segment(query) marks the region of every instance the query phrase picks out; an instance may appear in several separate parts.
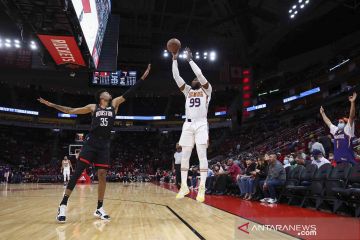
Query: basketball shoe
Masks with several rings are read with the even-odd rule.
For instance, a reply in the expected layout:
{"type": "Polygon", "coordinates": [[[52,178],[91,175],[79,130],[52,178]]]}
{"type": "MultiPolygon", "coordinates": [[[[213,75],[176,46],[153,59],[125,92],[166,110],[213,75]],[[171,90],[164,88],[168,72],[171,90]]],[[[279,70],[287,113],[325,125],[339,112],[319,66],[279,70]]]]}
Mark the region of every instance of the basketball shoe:
{"type": "Polygon", "coordinates": [[[185,197],[190,192],[188,186],[182,184],[180,189],[177,195],[176,194],[176,199],[181,199],[185,197]]]}
{"type": "Polygon", "coordinates": [[[98,209],[94,212],[94,216],[100,218],[102,220],[110,220],[110,216],[107,214],[103,208],[104,207],[102,207],[98,209]]]}
{"type": "Polygon", "coordinates": [[[57,218],[56,218],[59,223],[65,223],[66,221],[66,212],[67,206],[65,205],[60,205],[58,209],[58,211],[57,218]]]}

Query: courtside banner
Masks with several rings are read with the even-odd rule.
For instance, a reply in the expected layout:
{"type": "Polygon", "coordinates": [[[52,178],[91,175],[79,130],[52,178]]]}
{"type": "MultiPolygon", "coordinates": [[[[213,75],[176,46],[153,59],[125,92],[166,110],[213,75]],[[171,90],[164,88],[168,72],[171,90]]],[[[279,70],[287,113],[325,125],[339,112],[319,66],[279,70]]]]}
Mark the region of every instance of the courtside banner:
{"type": "Polygon", "coordinates": [[[46,35],[42,35],[38,34],[38,36],[41,41],[47,49],[57,65],[66,64],[74,64],[78,65],[85,66],[85,63],[75,40],[73,36],[60,36],[46,35]]]}

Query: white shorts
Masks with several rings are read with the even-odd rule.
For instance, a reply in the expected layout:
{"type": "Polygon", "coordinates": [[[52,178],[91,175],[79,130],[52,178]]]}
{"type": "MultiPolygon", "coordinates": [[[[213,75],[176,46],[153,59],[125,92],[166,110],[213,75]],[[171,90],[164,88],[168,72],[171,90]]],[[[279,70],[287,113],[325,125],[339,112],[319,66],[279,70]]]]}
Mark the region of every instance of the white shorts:
{"type": "Polygon", "coordinates": [[[209,132],[208,125],[207,121],[200,121],[188,122],[186,121],[183,125],[182,132],[179,143],[180,146],[184,146],[193,147],[195,143],[196,144],[204,144],[208,145],[209,136],[209,132]]]}
{"type": "Polygon", "coordinates": [[[68,169],[63,169],[63,175],[69,177],[70,175],[70,168],[68,169]]]}

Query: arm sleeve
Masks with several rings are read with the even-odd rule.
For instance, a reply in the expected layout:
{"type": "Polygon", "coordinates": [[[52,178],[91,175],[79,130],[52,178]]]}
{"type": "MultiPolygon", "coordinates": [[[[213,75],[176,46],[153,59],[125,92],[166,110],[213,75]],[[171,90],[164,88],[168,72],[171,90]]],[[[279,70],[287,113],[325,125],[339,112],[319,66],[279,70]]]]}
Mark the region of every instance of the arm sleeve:
{"type": "Polygon", "coordinates": [[[192,59],[189,63],[194,73],[199,81],[201,85],[205,85],[208,81],[207,80],[202,73],[202,71],[201,70],[193,60],[192,59]]]}
{"type": "Polygon", "coordinates": [[[173,78],[174,78],[176,82],[178,87],[180,88],[181,87],[185,84],[185,82],[182,77],[181,77],[179,73],[177,60],[173,60],[172,67],[173,78]]]}
{"type": "Polygon", "coordinates": [[[185,87],[183,91],[182,91],[186,97],[189,91],[190,91],[191,87],[185,83],[184,79],[181,77],[179,73],[177,60],[173,60],[172,67],[172,71],[174,80],[175,80],[178,87],[181,88],[184,84],[185,86],[185,87]]]}

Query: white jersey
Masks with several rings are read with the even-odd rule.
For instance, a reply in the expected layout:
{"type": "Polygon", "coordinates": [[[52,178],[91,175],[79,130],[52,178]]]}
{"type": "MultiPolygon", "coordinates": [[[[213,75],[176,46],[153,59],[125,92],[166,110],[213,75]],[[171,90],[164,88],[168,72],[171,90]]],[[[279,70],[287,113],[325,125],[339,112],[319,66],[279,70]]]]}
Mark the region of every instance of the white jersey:
{"type": "Polygon", "coordinates": [[[185,109],[185,113],[186,119],[195,120],[206,120],[207,118],[208,109],[209,103],[211,99],[212,88],[210,84],[209,85],[208,89],[206,89],[202,87],[200,89],[196,90],[191,89],[190,85],[186,85],[184,90],[183,91],[184,94],[186,98],[185,109]]]}
{"type": "Polygon", "coordinates": [[[64,171],[70,171],[70,160],[63,160],[63,167],[64,171]]]}
{"type": "Polygon", "coordinates": [[[175,164],[181,164],[182,152],[175,152],[174,154],[175,164]]]}

